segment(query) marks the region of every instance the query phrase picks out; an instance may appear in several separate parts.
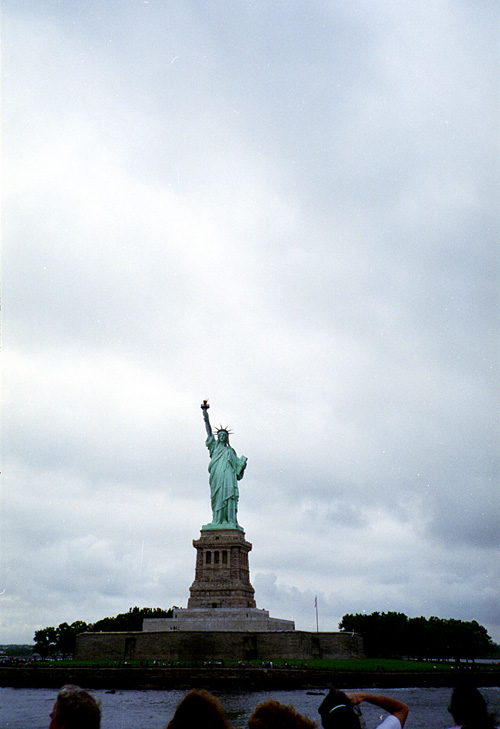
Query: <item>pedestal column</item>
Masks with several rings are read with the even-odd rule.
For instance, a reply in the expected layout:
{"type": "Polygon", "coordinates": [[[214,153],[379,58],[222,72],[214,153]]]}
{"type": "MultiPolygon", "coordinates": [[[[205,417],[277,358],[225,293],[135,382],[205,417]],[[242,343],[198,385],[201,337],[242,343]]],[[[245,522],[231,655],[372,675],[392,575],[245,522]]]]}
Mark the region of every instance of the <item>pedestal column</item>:
{"type": "Polygon", "coordinates": [[[244,532],[234,529],[226,529],[214,530],[201,530],[200,540],[193,540],[193,546],[197,549],[195,579],[190,589],[190,597],[188,601],[188,608],[255,608],[254,590],[250,582],[248,554],[252,547],[251,543],[245,540],[244,532]]]}

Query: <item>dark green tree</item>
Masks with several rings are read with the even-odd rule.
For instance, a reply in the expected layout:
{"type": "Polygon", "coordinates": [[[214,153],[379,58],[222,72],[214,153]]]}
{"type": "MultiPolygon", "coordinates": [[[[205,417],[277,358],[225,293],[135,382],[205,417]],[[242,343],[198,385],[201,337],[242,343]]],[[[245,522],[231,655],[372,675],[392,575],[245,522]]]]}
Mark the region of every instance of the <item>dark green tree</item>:
{"type": "Polygon", "coordinates": [[[93,624],[88,624],[82,621],[75,621],[70,625],[66,622],[60,624],[58,628],[48,627],[35,632],[35,643],[34,652],[39,653],[43,659],[59,655],[66,657],[72,657],[75,652],[77,634],[84,632],[119,632],[138,631],[142,630],[142,623],[144,618],[154,618],[159,617],[172,618],[174,607],[167,610],[160,608],[147,608],[131,607],[128,612],[112,617],[104,618],[93,624]]]}
{"type": "Polygon", "coordinates": [[[365,653],[370,657],[397,657],[405,654],[403,648],[407,629],[408,619],[406,615],[394,612],[384,613],[375,612],[369,615],[363,614],[345,615],[339,625],[340,629],[349,632],[357,632],[363,636],[365,653]]]}
{"type": "Polygon", "coordinates": [[[86,623],[82,621],[75,621],[70,625],[63,623],[58,626],[57,633],[57,644],[58,652],[65,657],[73,657],[76,646],[76,638],[78,634],[87,631],[88,627],[86,623]]]}
{"type": "Polygon", "coordinates": [[[434,616],[428,619],[422,617],[409,619],[405,614],[395,612],[383,613],[375,612],[369,615],[363,614],[348,614],[343,617],[339,625],[340,630],[357,632],[363,636],[365,652],[368,657],[415,657],[423,659],[454,658],[473,658],[493,655],[494,645],[485,628],[474,621],[467,622],[454,619],[442,619],[434,616]]]}
{"type": "Polygon", "coordinates": [[[54,627],[49,627],[36,631],[34,637],[35,643],[34,652],[39,653],[43,660],[44,659],[54,654],[58,651],[57,644],[58,637],[57,631],[54,627]]]}
{"type": "Polygon", "coordinates": [[[409,619],[408,624],[407,651],[406,655],[421,660],[430,656],[427,655],[426,637],[427,625],[427,619],[423,617],[418,617],[409,619]]]}
{"type": "Polygon", "coordinates": [[[90,632],[117,632],[138,631],[142,630],[142,625],[144,618],[172,618],[173,614],[173,608],[166,610],[159,608],[141,608],[137,607],[130,608],[128,612],[120,614],[114,617],[105,618],[98,621],[88,628],[90,632]]]}

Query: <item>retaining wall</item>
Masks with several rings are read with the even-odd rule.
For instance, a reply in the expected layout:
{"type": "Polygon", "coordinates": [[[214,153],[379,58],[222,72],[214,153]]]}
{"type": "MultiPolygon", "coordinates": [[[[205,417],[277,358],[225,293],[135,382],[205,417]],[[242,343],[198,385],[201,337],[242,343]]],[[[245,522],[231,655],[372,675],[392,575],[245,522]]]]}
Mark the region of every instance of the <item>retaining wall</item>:
{"type": "MultiPolygon", "coordinates": [[[[126,667],[122,668],[46,667],[28,666],[24,667],[0,667],[0,686],[27,687],[38,688],[42,687],[58,689],[65,684],[72,683],[88,689],[155,689],[162,690],[202,688],[212,691],[265,691],[315,689],[326,691],[331,686],[343,689],[364,689],[408,687],[454,687],[463,676],[461,671],[371,672],[345,672],[301,669],[267,668],[220,669],[216,668],[142,668],[126,667]]],[[[473,670],[468,673],[467,678],[473,685],[480,687],[500,686],[500,674],[498,670],[473,670]]]]}
{"type": "Polygon", "coordinates": [[[238,660],[247,661],[252,659],[267,661],[279,658],[288,660],[309,659],[359,658],[364,656],[361,636],[356,634],[334,633],[314,633],[302,631],[235,632],[205,631],[147,631],[120,633],[83,633],[78,636],[75,659],[83,661],[104,660],[144,660],[169,661],[238,660]]]}

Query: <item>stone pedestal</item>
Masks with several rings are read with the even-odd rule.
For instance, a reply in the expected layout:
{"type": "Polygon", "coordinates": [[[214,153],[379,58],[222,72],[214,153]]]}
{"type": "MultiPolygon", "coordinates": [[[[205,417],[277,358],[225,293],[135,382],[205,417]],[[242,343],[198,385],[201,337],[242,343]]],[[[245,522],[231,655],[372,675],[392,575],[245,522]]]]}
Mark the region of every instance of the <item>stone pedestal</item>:
{"type": "Polygon", "coordinates": [[[244,532],[236,529],[202,530],[200,539],[192,541],[197,551],[195,577],[190,589],[190,597],[188,601],[188,609],[197,608],[209,609],[226,608],[255,608],[254,589],[250,583],[248,554],[253,546],[245,538],[244,532]]]}
{"type": "Polygon", "coordinates": [[[222,641],[221,633],[235,632],[242,633],[257,634],[281,631],[294,631],[295,626],[293,621],[269,617],[268,611],[256,608],[254,589],[250,582],[248,554],[252,548],[251,543],[245,540],[245,532],[240,528],[215,529],[202,527],[200,538],[192,541],[197,553],[196,559],[195,578],[190,588],[190,595],[187,608],[175,608],[172,618],[144,619],[143,624],[143,632],[168,632],[172,634],[178,631],[200,636],[201,633],[217,635],[222,641]]]}
{"type": "Polygon", "coordinates": [[[174,608],[172,618],[157,618],[143,619],[143,631],[147,632],[158,631],[210,632],[243,632],[250,633],[280,631],[294,631],[295,626],[293,621],[269,617],[269,612],[263,609],[241,608],[215,608],[211,609],[203,608],[174,608]]]}

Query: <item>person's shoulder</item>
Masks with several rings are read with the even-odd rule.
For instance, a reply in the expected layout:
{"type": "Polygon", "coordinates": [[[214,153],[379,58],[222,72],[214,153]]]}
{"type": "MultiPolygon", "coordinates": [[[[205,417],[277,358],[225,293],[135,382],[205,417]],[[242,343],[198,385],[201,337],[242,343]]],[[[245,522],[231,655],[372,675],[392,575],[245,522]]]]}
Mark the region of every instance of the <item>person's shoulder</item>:
{"type": "Polygon", "coordinates": [[[377,729],[401,729],[401,723],[397,717],[391,714],[391,715],[386,716],[384,720],[377,727],[377,729]]]}

